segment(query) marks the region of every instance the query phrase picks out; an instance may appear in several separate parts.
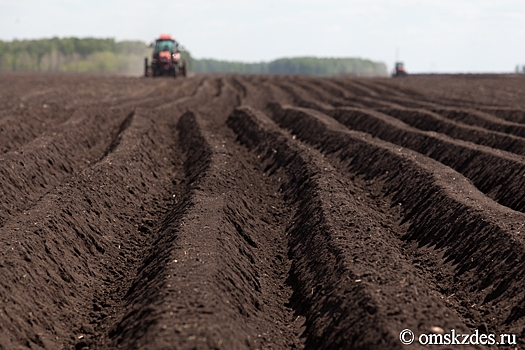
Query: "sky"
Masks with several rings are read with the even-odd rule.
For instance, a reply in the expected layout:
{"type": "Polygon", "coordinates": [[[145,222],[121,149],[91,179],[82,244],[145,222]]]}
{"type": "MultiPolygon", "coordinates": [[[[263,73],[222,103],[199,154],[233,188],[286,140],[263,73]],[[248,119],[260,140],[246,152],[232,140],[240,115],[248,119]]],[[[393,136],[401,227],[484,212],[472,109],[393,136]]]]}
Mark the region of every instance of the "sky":
{"type": "Polygon", "coordinates": [[[170,33],[197,58],[210,58],[250,62],[270,61],[277,58],[304,56],[333,57],[358,57],[384,62],[391,70],[397,57],[404,62],[408,73],[513,72],[517,64],[525,66],[525,1],[521,0],[277,0],[170,0],[0,0],[0,41],[57,37],[94,37],[151,42],[161,33],[170,33]]]}

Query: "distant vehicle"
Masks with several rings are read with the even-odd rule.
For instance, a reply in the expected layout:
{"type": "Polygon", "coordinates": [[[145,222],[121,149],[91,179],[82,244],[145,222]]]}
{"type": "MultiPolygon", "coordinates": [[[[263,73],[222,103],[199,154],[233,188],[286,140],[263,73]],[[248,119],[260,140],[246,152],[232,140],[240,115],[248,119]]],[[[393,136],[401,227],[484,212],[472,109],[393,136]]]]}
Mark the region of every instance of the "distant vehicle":
{"type": "Polygon", "coordinates": [[[176,77],[180,75],[185,77],[187,73],[186,63],[181,54],[181,49],[179,43],[169,35],[163,34],[150,46],[154,48],[152,56],[151,65],[148,65],[148,58],[145,58],[145,69],[144,74],[146,77],[151,76],[155,77],[158,76],[171,76],[176,77]]]}
{"type": "Polygon", "coordinates": [[[394,71],[392,75],[393,77],[406,76],[407,74],[407,73],[404,68],[404,63],[402,62],[396,62],[394,71]]]}

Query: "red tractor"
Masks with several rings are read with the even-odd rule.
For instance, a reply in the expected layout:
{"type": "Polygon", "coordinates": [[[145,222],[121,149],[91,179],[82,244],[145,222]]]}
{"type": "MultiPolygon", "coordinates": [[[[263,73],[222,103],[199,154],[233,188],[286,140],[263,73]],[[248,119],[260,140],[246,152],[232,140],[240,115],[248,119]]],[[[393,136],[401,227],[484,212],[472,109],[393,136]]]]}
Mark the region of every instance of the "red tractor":
{"type": "Polygon", "coordinates": [[[151,63],[151,65],[148,65],[148,58],[145,58],[145,77],[152,76],[154,77],[159,76],[171,76],[176,77],[180,75],[185,77],[187,73],[185,60],[181,57],[181,49],[178,42],[169,35],[163,34],[150,46],[154,47],[151,63]]]}

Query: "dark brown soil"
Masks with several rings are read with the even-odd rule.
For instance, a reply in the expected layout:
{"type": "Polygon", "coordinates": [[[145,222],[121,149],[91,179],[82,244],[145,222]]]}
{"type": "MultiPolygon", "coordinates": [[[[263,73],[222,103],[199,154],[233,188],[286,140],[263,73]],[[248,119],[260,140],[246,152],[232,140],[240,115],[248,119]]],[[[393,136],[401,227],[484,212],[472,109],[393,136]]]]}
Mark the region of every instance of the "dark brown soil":
{"type": "MultiPolygon", "coordinates": [[[[441,329],[445,332],[515,334],[519,343],[508,349],[525,346],[525,107],[522,99],[525,79],[517,76],[418,76],[399,79],[359,79],[262,76],[196,76],[185,79],[144,79],[102,76],[5,74],[0,76],[0,294],[0,349],[418,349],[420,344],[403,345],[398,338],[402,329],[411,329],[417,336],[441,329]]],[[[480,345],[450,345],[429,348],[485,348],[480,345]]]]}

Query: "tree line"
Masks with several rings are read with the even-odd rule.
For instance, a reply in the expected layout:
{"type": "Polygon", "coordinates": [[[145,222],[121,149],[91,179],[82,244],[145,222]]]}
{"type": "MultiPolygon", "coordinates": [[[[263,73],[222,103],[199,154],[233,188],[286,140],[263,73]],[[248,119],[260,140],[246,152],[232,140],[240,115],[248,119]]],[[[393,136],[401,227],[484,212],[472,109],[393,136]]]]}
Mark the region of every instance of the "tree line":
{"type": "Polygon", "coordinates": [[[229,73],[275,74],[305,74],[323,76],[348,75],[388,75],[386,64],[379,62],[375,62],[370,60],[357,58],[328,58],[306,57],[298,57],[294,58],[283,58],[267,62],[253,63],[233,62],[210,59],[193,60],[193,71],[197,72],[216,73],[224,72],[229,73]]]}
{"type": "Polygon", "coordinates": [[[118,42],[113,39],[87,38],[59,38],[55,37],[48,39],[28,40],[0,41],[0,70],[7,71],[55,71],[67,72],[71,71],[82,72],[124,72],[128,71],[138,64],[137,70],[140,71],[143,58],[149,51],[144,43],[140,41],[124,41],[118,42]]]}
{"type": "MultiPolygon", "coordinates": [[[[144,57],[150,57],[151,51],[143,41],[117,41],[111,38],[61,38],[56,37],[48,39],[0,41],[0,71],[76,72],[95,72],[141,74],[144,66],[144,57]]],[[[187,61],[190,71],[201,73],[237,73],[260,74],[307,74],[324,76],[335,75],[388,75],[385,63],[357,58],[324,58],[308,57],[286,58],[279,59],[269,62],[250,63],[226,61],[211,59],[194,59],[187,50],[183,55],[187,61]]]]}

